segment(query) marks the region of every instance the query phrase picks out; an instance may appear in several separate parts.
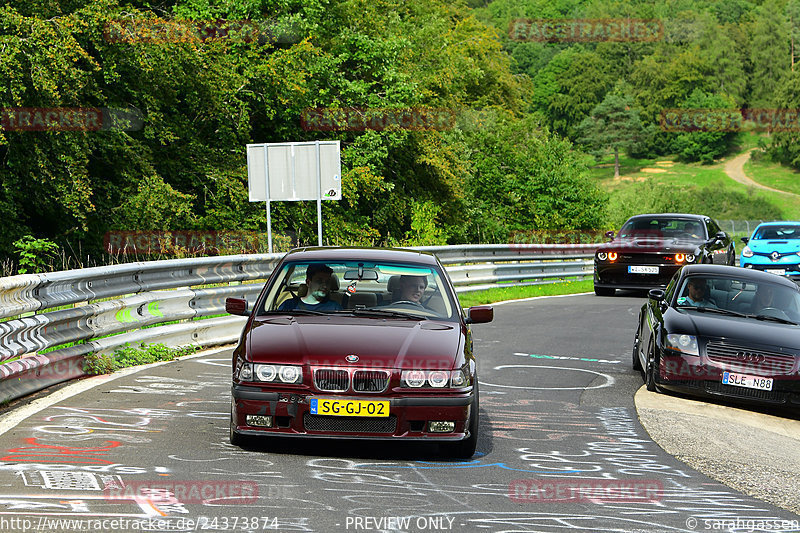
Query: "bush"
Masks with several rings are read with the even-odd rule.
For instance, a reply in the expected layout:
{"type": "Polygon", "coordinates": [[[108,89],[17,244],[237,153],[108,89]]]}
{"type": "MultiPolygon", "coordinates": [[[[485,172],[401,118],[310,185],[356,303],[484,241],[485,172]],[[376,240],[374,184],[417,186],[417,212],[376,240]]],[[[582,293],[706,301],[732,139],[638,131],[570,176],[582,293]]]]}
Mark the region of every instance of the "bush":
{"type": "Polygon", "coordinates": [[[199,347],[193,345],[175,348],[169,347],[163,344],[156,344],[148,345],[138,348],[126,344],[122,347],[117,349],[113,355],[91,353],[85,356],[84,373],[93,375],[110,373],[123,368],[165,361],[170,361],[182,356],[194,353],[199,347]]]}

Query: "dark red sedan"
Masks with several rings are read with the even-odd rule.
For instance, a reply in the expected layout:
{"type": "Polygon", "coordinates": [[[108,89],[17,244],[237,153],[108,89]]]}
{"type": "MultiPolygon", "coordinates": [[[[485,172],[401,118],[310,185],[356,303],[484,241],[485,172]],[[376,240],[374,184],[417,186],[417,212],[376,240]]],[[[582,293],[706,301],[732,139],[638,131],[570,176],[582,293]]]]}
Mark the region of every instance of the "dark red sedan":
{"type": "Polygon", "coordinates": [[[494,309],[482,305],[462,311],[450,279],[434,254],[400,249],[309,248],[290,251],[276,267],[251,311],[242,299],[227,299],[226,308],[229,313],[250,316],[232,360],[231,443],[239,445],[245,437],[271,435],[371,439],[397,439],[439,442],[449,455],[466,459],[475,453],[478,433],[478,385],[469,324],[491,322],[494,309]]]}

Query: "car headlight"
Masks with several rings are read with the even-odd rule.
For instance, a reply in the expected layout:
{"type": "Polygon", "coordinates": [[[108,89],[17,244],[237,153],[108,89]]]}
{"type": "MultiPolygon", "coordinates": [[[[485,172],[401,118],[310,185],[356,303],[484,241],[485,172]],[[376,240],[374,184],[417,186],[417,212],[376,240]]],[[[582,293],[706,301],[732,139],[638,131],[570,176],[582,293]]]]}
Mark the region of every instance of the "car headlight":
{"type": "Polygon", "coordinates": [[[286,384],[302,384],[302,367],[291,365],[282,365],[260,364],[243,363],[239,369],[237,378],[242,381],[252,381],[270,383],[280,382],[286,384]]]}
{"type": "Polygon", "coordinates": [[[403,371],[401,374],[401,386],[404,386],[414,388],[420,388],[425,384],[426,378],[425,372],[418,370],[414,370],[412,371],[403,371]]]}
{"type": "Polygon", "coordinates": [[[670,349],[691,355],[699,356],[699,349],[696,336],[683,334],[668,334],[666,338],[666,348],[670,349]]]}
{"type": "Polygon", "coordinates": [[[598,260],[605,261],[608,257],[607,253],[605,252],[598,252],[597,256],[598,260]]]}
{"type": "Polygon", "coordinates": [[[752,250],[746,245],[742,250],[741,255],[742,257],[749,258],[753,256],[754,254],[752,250]]]}
{"type": "Polygon", "coordinates": [[[302,380],[302,375],[301,368],[297,366],[280,366],[279,369],[279,376],[280,380],[284,383],[300,383],[302,380]]]}
{"type": "Polygon", "coordinates": [[[462,369],[450,371],[434,371],[412,370],[401,372],[401,387],[412,388],[445,388],[449,386],[451,388],[461,388],[469,386],[470,380],[462,369]]]}
{"type": "Polygon", "coordinates": [[[273,365],[256,365],[255,374],[258,381],[270,382],[274,381],[277,375],[277,368],[273,365]]]}
{"type": "Polygon", "coordinates": [[[253,378],[253,368],[251,363],[243,362],[240,366],[237,373],[237,379],[241,381],[251,381],[253,378]]]}

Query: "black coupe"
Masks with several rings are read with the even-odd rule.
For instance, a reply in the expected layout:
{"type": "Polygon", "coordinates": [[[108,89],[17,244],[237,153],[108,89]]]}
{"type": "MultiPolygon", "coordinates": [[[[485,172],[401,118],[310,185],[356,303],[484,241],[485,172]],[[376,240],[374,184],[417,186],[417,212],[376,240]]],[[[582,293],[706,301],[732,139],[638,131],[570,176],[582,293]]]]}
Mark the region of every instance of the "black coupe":
{"type": "Polygon", "coordinates": [[[648,302],[642,306],[634,342],[632,362],[634,369],[642,370],[648,391],[656,391],[662,388],[707,397],[723,397],[735,400],[769,404],[800,405],[800,377],[798,366],[800,359],[800,290],[792,281],[774,274],[721,265],[687,265],[675,275],[665,289],[650,289],[648,302]]]}
{"type": "Polygon", "coordinates": [[[706,216],[691,214],[645,214],[631,217],[616,235],[611,231],[605,234],[612,240],[596,249],[594,260],[594,291],[599,296],[612,296],[616,289],[638,289],[663,288],[681,266],[694,263],[735,264],[734,242],[718,225],[714,220],[706,216]]]}

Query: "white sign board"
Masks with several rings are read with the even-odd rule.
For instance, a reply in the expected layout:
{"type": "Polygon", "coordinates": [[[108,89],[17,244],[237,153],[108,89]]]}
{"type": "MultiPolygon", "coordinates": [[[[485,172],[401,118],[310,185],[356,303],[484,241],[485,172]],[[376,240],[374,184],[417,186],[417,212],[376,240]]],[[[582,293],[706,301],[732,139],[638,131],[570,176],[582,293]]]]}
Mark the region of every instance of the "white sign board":
{"type": "Polygon", "coordinates": [[[306,142],[247,144],[249,198],[250,202],[261,201],[284,201],[341,200],[341,176],[340,141],[311,141],[306,142]]]}

